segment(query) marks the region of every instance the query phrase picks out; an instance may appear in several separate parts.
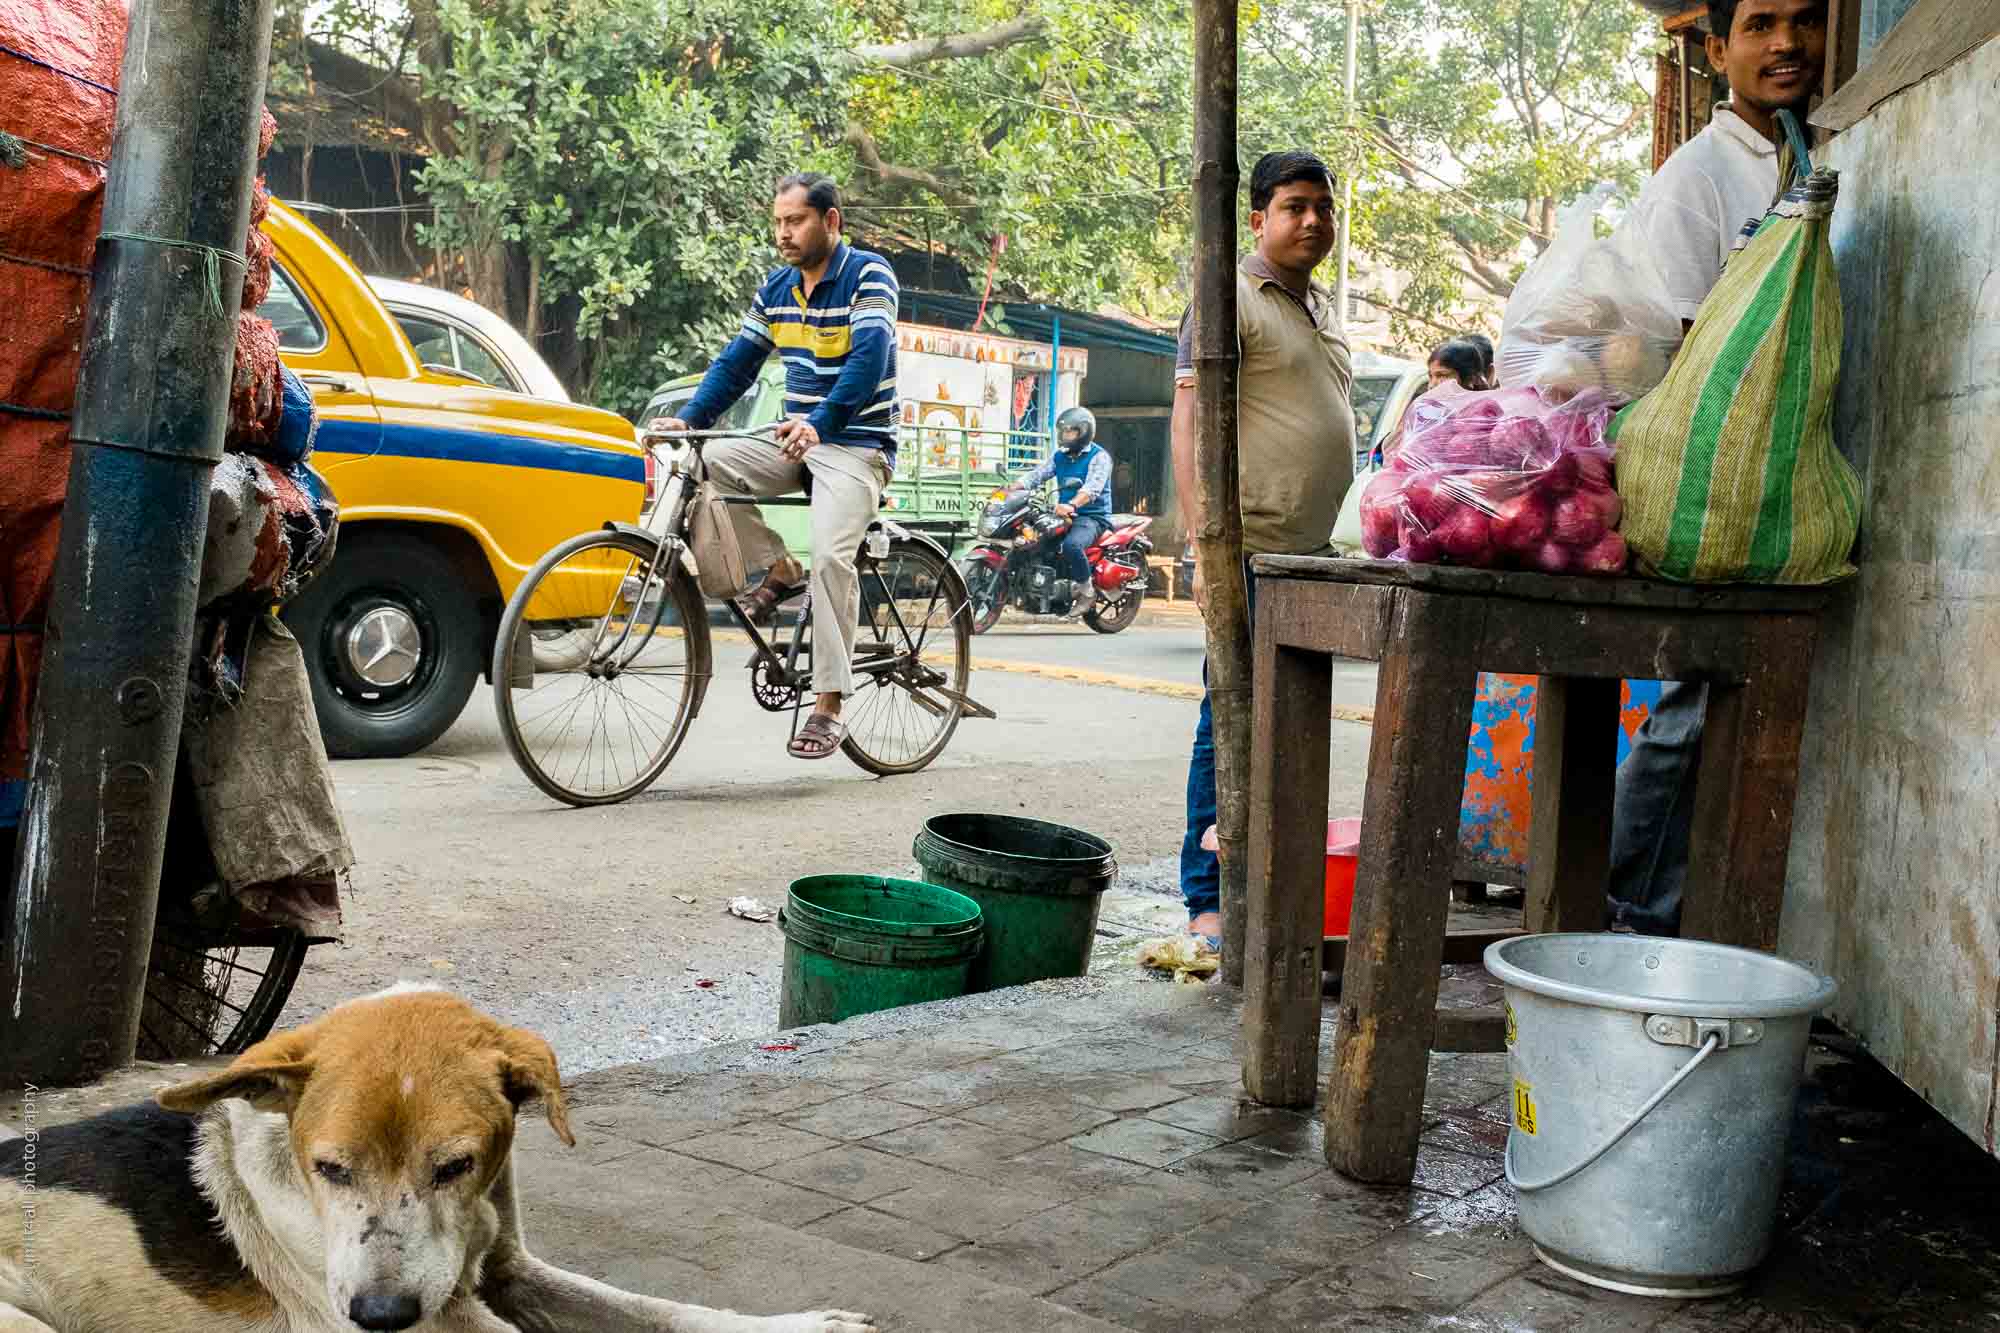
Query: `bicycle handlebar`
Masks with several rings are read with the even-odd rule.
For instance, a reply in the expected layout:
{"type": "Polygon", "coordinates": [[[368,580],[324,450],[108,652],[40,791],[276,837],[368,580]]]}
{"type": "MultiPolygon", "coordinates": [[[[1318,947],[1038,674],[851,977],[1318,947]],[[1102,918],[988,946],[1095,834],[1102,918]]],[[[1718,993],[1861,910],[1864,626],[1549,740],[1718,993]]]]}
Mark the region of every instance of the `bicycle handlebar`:
{"type": "Polygon", "coordinates": [[[790,418],[745,430],[730,429],[720,430],[715,429],[676,431],[641,431],[641,444],[648,445],[658,442],[685,441],[698,445],[709,440],[733,438],[751,440],[764,440],[772,432],[789,422],[790,418]]]}

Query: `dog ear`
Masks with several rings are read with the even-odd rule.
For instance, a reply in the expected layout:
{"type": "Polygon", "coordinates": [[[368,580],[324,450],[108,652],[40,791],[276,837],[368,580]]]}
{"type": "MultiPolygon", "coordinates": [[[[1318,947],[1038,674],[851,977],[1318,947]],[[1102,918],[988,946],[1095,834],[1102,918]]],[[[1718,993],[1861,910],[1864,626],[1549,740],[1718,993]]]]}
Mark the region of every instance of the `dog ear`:
{"type": "Polygon", "coordinates": [[[160,1090],[155,1099],[166,1109],[189,1114],[197,1113],[222,1100],[243,1099],[259,1110],[290,1113],[296,1106],[310,1072],[311,1028],[279,1034],[252,1046],[225,1069],[197,1080],[160,1090]]]}
{"type": "Polygon", "coordinates": [[[295,1108],[311,1069],[305,1062],[272,1063],[247,1065],[240,1063],[208,1077],[161,1090],[155,1098],[165,1109],[190,1114],[197,1113],[222,1100],[243,1099],[259,1110],[289,1113],[295,1108]]]}
{"type": "Polygon", "coordinates": [[[516,1110],[537,1096],[541,1099],[550,1127],[567,1146],[575,1146],[575,1139],[568,1123],[566,1106],[553,1050],[542,1037],[522,1029],[510,1028],[501,1032],[500,1070],[503,1092],[516,1110]]]}

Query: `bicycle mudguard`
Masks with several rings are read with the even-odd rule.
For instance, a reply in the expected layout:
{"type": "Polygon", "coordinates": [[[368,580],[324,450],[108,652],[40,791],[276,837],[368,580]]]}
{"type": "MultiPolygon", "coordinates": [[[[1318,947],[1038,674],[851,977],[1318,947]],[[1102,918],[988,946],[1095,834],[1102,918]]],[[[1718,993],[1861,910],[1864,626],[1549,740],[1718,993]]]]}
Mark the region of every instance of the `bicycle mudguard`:
{"type": "Polygon", "coordinates": [[[892,540],[907,540],[919,542],[928,547],[948,565],[952,564],[949,551],[926,532],[906,526],[888,518],[879,517],[871,522],[871,527],[880,527],[888,533],[892,540]]]}

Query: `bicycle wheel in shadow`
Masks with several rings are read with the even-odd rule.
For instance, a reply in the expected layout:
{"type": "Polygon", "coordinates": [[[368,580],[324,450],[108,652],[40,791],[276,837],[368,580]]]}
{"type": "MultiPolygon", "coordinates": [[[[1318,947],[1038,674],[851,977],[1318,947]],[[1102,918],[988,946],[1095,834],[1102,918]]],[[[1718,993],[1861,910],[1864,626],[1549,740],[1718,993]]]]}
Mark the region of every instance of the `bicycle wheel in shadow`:
{"type": "Polygon", "coordinates": [[[136,1055],[142,1059],[163,1061],[241,1053],[270,1034],[297,979],[308,945],[297,929],[218,930],[202,924],[191,911],[171,910],[164,905],[156,922],[136,1055]]]}

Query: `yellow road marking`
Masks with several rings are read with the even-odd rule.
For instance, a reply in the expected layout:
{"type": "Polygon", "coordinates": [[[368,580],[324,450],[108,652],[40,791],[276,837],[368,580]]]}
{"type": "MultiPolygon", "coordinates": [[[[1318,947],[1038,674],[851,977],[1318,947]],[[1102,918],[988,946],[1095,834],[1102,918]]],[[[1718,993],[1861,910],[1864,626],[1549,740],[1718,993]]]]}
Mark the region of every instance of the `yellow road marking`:
{"type": "MultiPolygon", "coordinates": [[[[969,665],[974,672],[988,671],[1023,675],[1072,683],[1121,689],[1132,692],[1198,702],[1205,691],[1198,685],[1054,664],[974,657],[969,665]]],[[[1373,725],[1374,709],[1335,705],[1330,712],[1334,720],[1364,725],[1373,725]]],[[[714,637],[748,644],[749,639],[740,630],[716,630],[714,637]]],[[[927,661],[950,661],[949,654],[927,653],[927,661]]]]}

